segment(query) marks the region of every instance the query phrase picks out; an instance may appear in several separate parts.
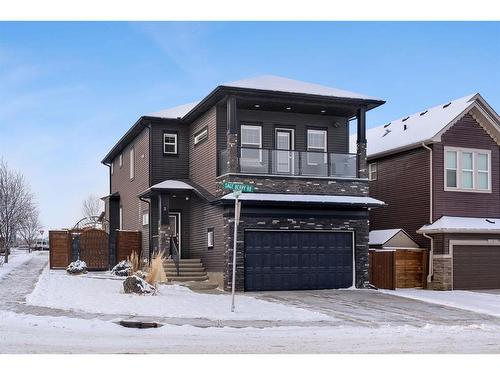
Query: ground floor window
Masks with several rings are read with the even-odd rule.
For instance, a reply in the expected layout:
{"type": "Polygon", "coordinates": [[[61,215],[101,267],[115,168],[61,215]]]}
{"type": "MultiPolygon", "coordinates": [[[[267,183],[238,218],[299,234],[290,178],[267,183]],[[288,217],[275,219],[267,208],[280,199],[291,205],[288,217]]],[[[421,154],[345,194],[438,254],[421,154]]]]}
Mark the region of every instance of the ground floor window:
{"type": "Polygon", "coordinates": [[[145,226],[149,225],[149,213],[150,212],[147,211],[143,212],[142,217],[142,225],[145,226]]]}
{"type": "Polygon", "coordinates": [[[214,246],[214,228],[208,228],[207,231],[207,244],[208,248],[213,248],[214,246]]]}

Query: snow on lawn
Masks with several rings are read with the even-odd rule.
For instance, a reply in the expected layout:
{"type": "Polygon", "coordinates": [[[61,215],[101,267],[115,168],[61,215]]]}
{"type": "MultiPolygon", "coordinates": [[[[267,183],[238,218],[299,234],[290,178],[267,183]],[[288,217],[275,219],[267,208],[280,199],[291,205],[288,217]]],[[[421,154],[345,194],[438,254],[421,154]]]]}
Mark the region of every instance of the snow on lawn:
{"type": "Polygon", "coordinates": [[[335,320],[329,316],[308,310],[265,301],[250,296],[236,295],[236,312],[230,313],[231,296],[226,294],[222,295],[196,293],[184,287],[177,285],[160,285],[158,296],[140,296],[123,293],[122,280],[110,279],[98,279],[90,277],[68,275],[63,271],[50,271],[45,268],[34,290],[27,298],[28,304],[62,309],[94,313],[113,314],[123,314],[164,317],[193,318],[204,318],[214,320],[272,320],[305,321],[335,320]]]}
{"type": "MultiPolygon", "coordinates": [[[[0,265],[0,280],[7,276],[12,270],[26,263],[33,258],[35,253],[27,253],[25,250],[11,249],[11,252],[9,256],[9,262],[4,264],[0,265]]],[[[3,261],[4,254],[1,255],[3,261]]]]}
{"type": "Polygon", "coordinates": [[[471,311],[490,315],[500,317],[500,294],[493,294],[477,292],[454,290],[456,291],[437,291],[417,289],[400,289],[396,290],[379,290],[380,292],[432,303],[471,311]]]}

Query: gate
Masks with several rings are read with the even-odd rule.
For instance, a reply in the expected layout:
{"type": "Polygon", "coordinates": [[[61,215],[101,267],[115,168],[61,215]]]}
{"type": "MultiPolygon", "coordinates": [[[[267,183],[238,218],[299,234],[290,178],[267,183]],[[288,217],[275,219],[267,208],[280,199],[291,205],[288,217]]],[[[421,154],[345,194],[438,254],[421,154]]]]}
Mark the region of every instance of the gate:
{"type": "Polygon", "coordinates": [[[82,230],[79,237],[79,256],[81,260],[85,261],[89,270],[107,270],[109,267],[109,236],[104,230],[93,228],[82,230]]]}

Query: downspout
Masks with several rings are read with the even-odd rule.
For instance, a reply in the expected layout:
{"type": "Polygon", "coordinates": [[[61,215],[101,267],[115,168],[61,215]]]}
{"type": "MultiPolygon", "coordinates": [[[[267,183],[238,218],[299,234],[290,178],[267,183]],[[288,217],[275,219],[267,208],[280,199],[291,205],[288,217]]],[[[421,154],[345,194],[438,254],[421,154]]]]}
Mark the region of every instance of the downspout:
{"type": "MultiPolygon", "coordinates": [[[[430,195],[429,220],[429,224],[432,224],[433,220],[433,150],[422,141],[422,146],[429,151],[430,158],[429,161],[429,172],[430,184],[429,182],[430,195]]],[[[433,277],[434,270],[433,269],[433,262],[434,242],[432,237],[424,233],[421,233],[424,237],[430,240],[429,264],[429,270],[427,278],[427,282],[431,282],[433,277]]]]}

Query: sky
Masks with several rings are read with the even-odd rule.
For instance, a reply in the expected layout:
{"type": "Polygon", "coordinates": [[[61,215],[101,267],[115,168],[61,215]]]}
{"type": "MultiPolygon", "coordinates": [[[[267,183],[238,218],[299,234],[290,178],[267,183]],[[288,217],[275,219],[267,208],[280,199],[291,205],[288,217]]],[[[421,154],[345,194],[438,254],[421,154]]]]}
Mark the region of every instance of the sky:
{"type": "Polygon", "coordinates": [[[41,219],[46,228],[72,227],[81,217],[82,201],[89,195],[106,196],[109,192],[108,169],[99,162],[116,142],[142,114],[201,99],[219,84],[265,74],[277,75],[357,92],[384,99],[388,103],[367,113],[367,126],[371,127],[477,91],[500,113],[500,22],[445,22],[435,23],[413,22],[187,22],[0,22],[0,158],[25,175],[36,197],[41,213],[41,219]]]}

